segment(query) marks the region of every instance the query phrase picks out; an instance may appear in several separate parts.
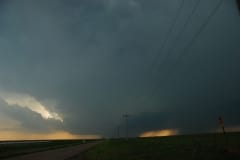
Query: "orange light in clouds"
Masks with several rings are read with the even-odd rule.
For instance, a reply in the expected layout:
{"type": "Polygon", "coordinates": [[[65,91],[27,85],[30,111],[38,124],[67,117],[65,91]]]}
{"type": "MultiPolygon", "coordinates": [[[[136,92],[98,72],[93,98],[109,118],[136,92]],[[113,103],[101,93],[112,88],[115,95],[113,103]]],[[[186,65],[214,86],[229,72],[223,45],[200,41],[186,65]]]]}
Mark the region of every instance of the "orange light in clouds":
{"type": "Polygon", "coordinates": [[[50,133],[30,133],[24,132],[6,131],[0,131],[0,140],[43,140],[60,139],[99,139],[102,137],[98,135],[84,135],[72,134],[68,132],[64,131],[58,131],[50,133]]]}
{"type": "Polygon", "coordinates": [[[163,129],[165,130],[150,131],[145,132],[140,135],[139,137],[154,137],[169,136],[176,135],[180,132],[178,130],[172,129],[163,129]]]}

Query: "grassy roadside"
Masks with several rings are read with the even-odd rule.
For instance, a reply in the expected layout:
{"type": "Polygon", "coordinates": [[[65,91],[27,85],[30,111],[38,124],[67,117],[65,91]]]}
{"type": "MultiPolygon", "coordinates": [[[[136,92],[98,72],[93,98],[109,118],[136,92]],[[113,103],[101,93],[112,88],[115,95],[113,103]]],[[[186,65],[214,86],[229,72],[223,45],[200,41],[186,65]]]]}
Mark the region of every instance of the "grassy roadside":
{"type": "Polygon", "coordinates": [[[180,136],[167,137],[157,138],[135,138],[127,140],[123,139],[107,140],[104,142],[99,144],[93,148],[85,152],[84,156],[86,160],[155,160],[159,159],[170,160],[174,159],[179,160],[190,160],[194,159],[215,160],[222,160],[229,159],[231,160],[240,159],[240,152],[239,154],[240,146],[240,133],[231,133],[233,134],[228,134],[227,139],[221,134],[212,134],[180,136]]]}
{"type": "MultiPolygon", "coordinates": [[[[44,143],[29,143],[11,144],[0,144],[0,159],[12,157],[21,155],[33,153],[38,152],[55,149],[61,148],[68,147],[81,144],[84,142],[81,140],[51,140],[51,141],[44,143]]],[[[88,143],[88,141],[85,142],[88,143]]]]}

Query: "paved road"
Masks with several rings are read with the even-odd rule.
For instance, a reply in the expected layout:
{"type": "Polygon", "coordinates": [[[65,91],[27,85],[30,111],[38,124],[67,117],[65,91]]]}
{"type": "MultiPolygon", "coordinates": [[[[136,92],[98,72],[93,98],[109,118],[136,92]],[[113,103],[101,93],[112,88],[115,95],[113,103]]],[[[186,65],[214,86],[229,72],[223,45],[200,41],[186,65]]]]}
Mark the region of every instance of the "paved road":
{"type": "Polygon", "coordinates": [[[81,160],[81,152],[82,152],[90,148],[99,143],[100,142],[94,142],[96,143],[91,143],[74,146],[65,148],[58,149],[41,152],[39,152],[31,154],[24,155],[6,159],[4,160],[81,160]]]}

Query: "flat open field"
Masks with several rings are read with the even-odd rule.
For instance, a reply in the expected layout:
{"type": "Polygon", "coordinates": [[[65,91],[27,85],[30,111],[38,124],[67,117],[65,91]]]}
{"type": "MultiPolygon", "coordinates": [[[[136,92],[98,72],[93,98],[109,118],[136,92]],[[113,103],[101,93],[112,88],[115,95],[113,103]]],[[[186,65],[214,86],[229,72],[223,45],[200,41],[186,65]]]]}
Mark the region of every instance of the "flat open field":
{"type": "Polygon", "coordinates": [[[62,148],[50,150],[39,152],[28,154],[23,155],[9,158],[5,159],[8,160],[82,160],[82,153],[95,145],[100,142],[92,142],[94,143],[89,143],[78,145],[62,148]]]}
{"type": "Polygon", "coordinates": [[[66,148],[83,144],[84,143],[89,143],[95,141],[93,140],[84,141],[82,140],[49,140],[44,141],[8,141],[0,142],[0,159],[3,159],[12,157],[16,157],[27,154],[31,154],[33,153],[46,151],[50,150],[54,150],[62,148],[66,148]]]}
{"type": "Polygon", "coordinates": [[[94,147],[89,150],[84,154],[85,160],[156,160],[160,159],[165,160],[197,160],[195,159],[204,160],[240,160],[240,133],[232,133],[225,136],[222,134],[207,134],[195,135],[177,136],[157,138],[134,138],[126,140],[124,139],[116,139],[108,140],[94,147]]]}

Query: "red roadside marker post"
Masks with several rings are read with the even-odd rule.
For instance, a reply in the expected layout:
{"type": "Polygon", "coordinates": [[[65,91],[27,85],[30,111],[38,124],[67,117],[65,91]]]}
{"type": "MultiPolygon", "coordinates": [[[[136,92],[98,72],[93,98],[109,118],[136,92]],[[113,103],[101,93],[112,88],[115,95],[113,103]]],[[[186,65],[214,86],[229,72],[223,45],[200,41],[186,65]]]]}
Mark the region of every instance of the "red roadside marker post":
{"type": "Polygon", "coordinates": [[[225,140],[225,146],[228,147],[228,138],[226,134],[224,123],[224,121],[222,117],[220,115],[218,119],[219,121],[219,123],[222,129],[225,140]]]}

